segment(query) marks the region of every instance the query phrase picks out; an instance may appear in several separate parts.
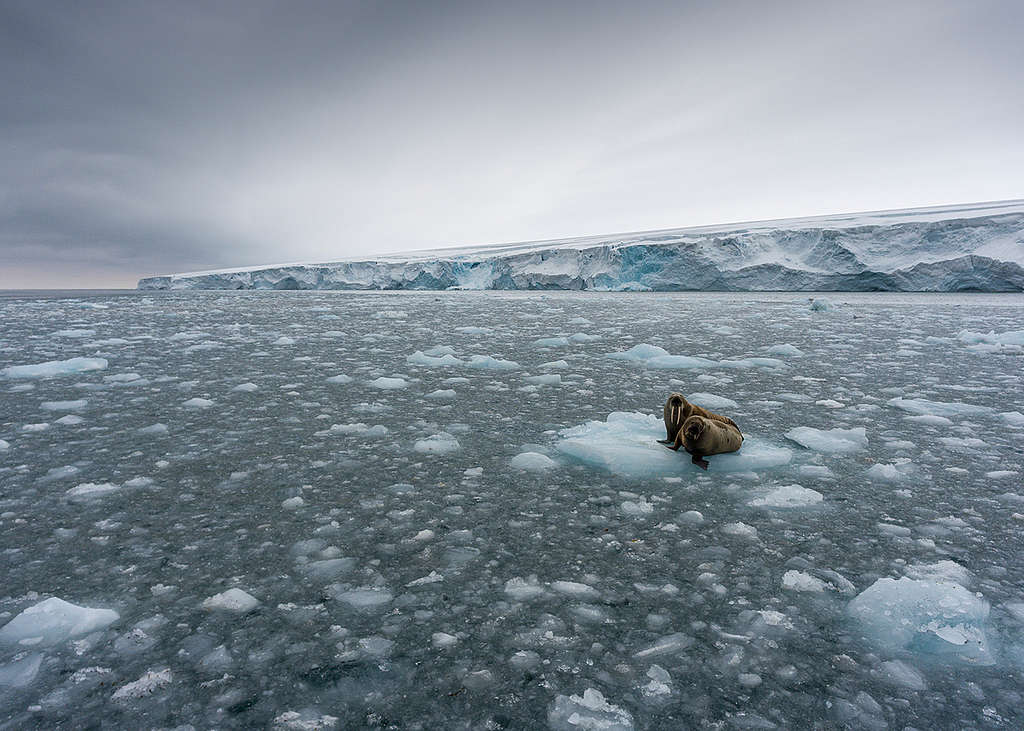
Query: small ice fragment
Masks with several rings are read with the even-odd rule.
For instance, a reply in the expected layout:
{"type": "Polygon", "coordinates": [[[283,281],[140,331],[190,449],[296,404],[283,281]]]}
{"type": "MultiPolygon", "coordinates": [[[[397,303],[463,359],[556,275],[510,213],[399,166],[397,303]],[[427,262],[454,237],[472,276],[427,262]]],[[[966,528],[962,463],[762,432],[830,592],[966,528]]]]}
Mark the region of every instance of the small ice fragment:
{"type": "Polygon", "coordinates": [[[202,608],[209,610],[222,610],[240,613],[246,613],[256,608],[261,603],[251,595],[239,588],[232,588],[210,597],[202,602],[202,608]]]}
{"type": "Polygon", "coordinates": [[[151,695],[170,684],[173,678],[170,668],[157,671],[147,671],[138,679],[121,687],[111,696],[114,701],[122,701],[142,698],[151,695]]]}
{"type": "Polygon", "coordinates": [[[182,405],[183,407],[192,408],[207,408],[213,405],[214,401],[202,398],[196,397],[185,401],[182,405]]]}
{"type": "Polygon", "coordinates": [[[409,382],[402,378],[396,378],[380,377],[369,382],[369,385],[375,388],[386,390],[394,390],[407,388],[410,385],[409,382]]]}
{"type": "Polygon", "coordinates": [[[797,427],[785,433],[786,437],[811,450],[827,453],[850,453],[865,449],[868,445],[865,427],[858,427],[850,429],[835,428],[828,430],[822,430],[809,427],[797,427]]]}
{"type": "Polygon", "coordinates": [[[0,629],[0,644],[17,644],[39,646],[51,646],[70,638],[79,636],[103,629],[120,618],[118,613],[109,609],[98,609],[75,605],[55,597],[52,597],[25,609],[0,629]]]}
{"type": "Polygon", "coordinates": [[[542,472],[557,467],[557,463],[545,455],[535,452],[524,452],[517,455],[510,460],[510,465],[515,469],[538,472],[542,472]]]}
{"type": "Polygon", "coordinates": [[[787,589],[802,592],[821,593],[825,591],[827,587],[825,582],[807,573],[795,570],[790,570],[785,572],[782,578],[782,586],[787,589]]]}
{"type": "Polygon", "coordinates": [[[548,724],[552,731],[633,731],[634,725],[632,714],[622,708],[608,703],[599,691],[588,687],[582,697],[575,695],[568,696],[558,695],[548,712],[548,724]]]}

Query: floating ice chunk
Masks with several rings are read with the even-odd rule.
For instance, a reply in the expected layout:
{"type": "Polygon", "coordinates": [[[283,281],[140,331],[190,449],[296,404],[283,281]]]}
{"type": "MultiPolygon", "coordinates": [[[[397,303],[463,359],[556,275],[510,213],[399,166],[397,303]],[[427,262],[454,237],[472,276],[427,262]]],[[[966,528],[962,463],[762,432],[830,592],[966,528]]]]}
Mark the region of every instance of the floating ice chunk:
{"type": "Polygon", "coordinates": [[[625,515],[641,516],[652,514],[654,510],[654,506],[645,499],[642,495],[638,501],[625,501],[619,506],[625,515]]]}
{"type": "Polygon", "coordinates": [[[257,391],[259,387],[254,383],[248,382],[237,385],[230,390],[233,392],[238,392],[249,393],[257,391]]]}
{"type": "Polygon", "coordinates": [[[691,510],[683,513],[680,517],[680,521],[686,523],[693,525],[699,525],[705,523],[705,518],[701,512],[695,510],[691,510]]]}
{"type": "Polygon", "coordinates": [[[106,496],[120,489],[119,485],[111,483],[82,483],[73,488],[67,490],[65,494],[72,499],[88,499],[102,497],[106,496]]]}
{"type": "Polygon", "coordinates": [[[1024,414],[1017,411],[1013,411],[1009,412],[1003,412],[999,414],[1003,419],[1005,421],[1012,426],[1017,427],[1024,427],[1024,414]]]}
{"type": "Polygon", "coordinates": [[[836,428],[828,430],[822,430],[809,427],[797,427],[785,433],[787,438],[815,451],[827,453],[850,453],[865,449],[868,445],[865,427],[859,427],[848,429],[836,428]]]}
{"type": "Polygon", "coordinates": [[[908,578],[945,581],[949,581],[968,586],[971,580],[971,574],[965,567],[951,560],[942,560],[932,564],[914,564],[906,567],[905,573],[908,578]]]}
{"type": "Polygon", "coordinates": [[[823,494],[817,491],[794,483],[793,485],[781,486],[773,489],[764,496],[749,501],[748,505],[755,507],[778,508],[798,508],[807,507],[819,504],[823,501],[823,494]]]}
{"type": "Polygon", "coordinates": [[[422,453],[435,454],[443,455],[453,453],[459,450],[461,446],[456,438],[452,435],[446,432],[441,432],[425,439],[416,441],[413,446],[414,451],[422,453]]]}
{"type": "Polygon", "coordinates": [[[509,663],[517,669],[524,670],[528,670],[534,667],[540,663],[540,656],[535,652],[527,650],[523,650],[515,652],[509,659],[509,663]]]}
{"type": "Polygon", "coordinates": [[[505,593],[515,601],[528,601],[537,597],[544,596],[547,592],[543,585],[539,582],[534,575],[525,579],[518,577],[512,578],[505,582],[504,589],[505,593]]]}
{"type": "Polygon", "coordinates": [[[301,572],[313,579],[320,581],[332,580],[344,574],[351,572],[356,567],[356,559],[348,557],[325,558],[298,566],[301,572]]]}
{"type": "Polygon", "coordinates": [[[74,465],[68,465],[66,466],[58,467],[49,469],[46,474],[41,480],[49,482],[66,478],[77,474],[82,470],[74,465]]]}
{"type": "Polygon", "coordinates": [[[388,430],[384,425],[375,425],[371,427],[364,423],[350,423],[348,424],[334,424],[329,428],[328,433],[335,435],[353,436],[352,435],[377,438],[387,436],[388,430]]]}
{"type": "Polygon", "coordinates": [[[405,379],[401,378],[379,377],[369,382],[369,385],[375,388],[386,390],[392,390],[403,389],[411,385],[405,379]]]}
{"type": "Polygon", "coordinates": [[[75,338],[84,338],[96,336],[96,330],[92,329],[64,329],[53,332],[53,336],[75,338]]]}
{"type": "Polygon", "coordinates": [[[51,361],[31,365],[11,366],[0,369],[0,375],[13,379],[47,378],[106,369],[108,365],[108,360],[101,358],[76,357],[67,360],[51,361]]]}
{"type": "Polygon", "coordinates": [[[782,584],[783,588],[801,592],[822,593],[826,590],[827,586],[825,582],[807,573],[795,570],[790,570],[785,572],[782,578],[782,584]]]}
{"type": "Polygon", "coordinates": [[[886,482],[897,482],[910,478],[918,471],[916,465],[907,459],[901,459],[892,464],[887,464],[879,463],[874,465],[864,473],[870,480],[886,482]]]}
{"type": "Polygon", "coordinates": [[[161,423],[156,423],[149,426],[140,428],[138,431],[143,434],[151,434],[155,435],[168,433],[168,429],[166,425],[161,423]]]}
{"type": "Polygon", "coordinates": [[[76,415],[69,414],[57,419],[56,419],[54,423],[71,426],[83,423],[84,419],[76,415]]]}
{"type": "Polygon", "coordinates": [[[116,701],[124,701],[143,698],[149,696],[166,687],[172,682],[173,678],[170,668],[157,671],[148,671],[135,681],[126,684],[117,690],[111,697],[116,701]]]}
{"type": "Polygon", "coordinates": [[[808,298],[809,308],[812,311],[835,311],[835,306],[833,302],[827,298],[820,297],[816,298],[808,298]]]}
{"type": "Polygon", "coordinates": [[[381,609],[392,601],[393,595],[389,590],[383,587],[364,587],[355,589],[341,590],[334,595],[336,599],[351,608],[361,612],[369,612],[381,609]]]}
{"type": "Polygon", "coordinates": [[[477,355],[472,355],[466,365],[471,368],[489,370],[510,370],[517,369],[521,366],[515,361],[498,359],[491,356],[477,355]]]}
{"type": "Polygon", "coordinates": [[[1004,479],[1018,476],[1020,474],[1018,471],[1010,470],[993,470],[985,473],[985,477],[992,479],[1004,479]]]}
{"type": "Polygon", "coordinates": [[[795,357],[802,357],[805,353],[792,344],[786,343],[766,347],[764,350],[769,353],[776,355],[790,356],[795,357]]]}
{"type": "Polygon", "coordinates": [[[464,361],[448,353],[438,356],[431,355],[422,351],[416,351],[406,358],[406,362],[411,365],[417,365],[431,367],[460,366],[465,365],[464,361]]]}
{"type": "Polygon", "coordinates": [[[18,660],[0,666],[0,687],[21,688],[28,686],[35,678],[42,663],[43,655],[39,653],[32,653],[18,660]]]}
{"type": "Polygon", "coordinates": [[[551,582],[550,588],[557,593],[578,599],[585,600],[596,600],[600,598],[600,592],[596,589],[586,584],[577,582],[560,580],[551,582]]]}
{"type": "Polygon", "coordinates": [[[724,534],[754,540],[757,538],[757,528],[741,522],[725,523],[721,529],[724,534]]]}
{"type": "Polygon", "coordinates": [[[646,361],[652,358],[670,355],[668,351],[660,347],[644,343],[634,346],[626,351],[607,354],[607,358],[630,361],[646,361]]]}
{"type": "Polygon", "coordinates": [[[196,397],[183,402],[182,406],[188,408],[207,408],[215,404],[212,400],[196,397]]]}
{"type": "Polygon", "coordinates": [[[281,507],[286,510],[295,510],[305,505],[305,502],[301,496],[293,496],[282,501],[281,507]]]}
{"type": "Polygon", "coordinates": [[[524,452],[517,455],[510,460],[510,465],[515,469],[538,472],[545,471],[557,467],[557,463],[545,455],[537,452],[524,452]]]}
{"type": "Polygon", "coordinates": [[[662,637],[646,647],[634,653],[633,658],[642,659],[672,654],[677,654],[691,646],[694,642],[693,638],[683,633],[674,633],[662,637]]]}
{"type": "Polygon", "coordinates": [[[78,411],[86,408],[88,401],[83,398],[78,400],[60,401],[45,401],[40,404],[41,409],[49,411],[78,411]]]}
{"type": "Polygon", "coordinates": [[[721,363],[706,358],[680,355],[666,355],[662,356],[657,356],[644,361],[645,365],[650,368],[661,369],[692,369],[713,368],[721,365],[721,363]]]}
{"type": "MultiPolygon", "coordinates": [[[[608,415],[607,422],[592,421],[559,432],[558,451],[579,462],[630,478],[651,477],[673,477],[687,472],[700,473],[699,467],[691,464],[688,455],[672,452],[656,442],[666,436],[662,418],[638,413],[615,412],[608,415]]],[[[712,472],[744,472],[788,464],[792,457],[792,450],[774,446],[755,437],[748,436],[739,452],[711,457],[712,472]]]]}
{"type": "Polygon", "coordinates": [[[532,345],[539,347],[561,347],[569,345],[569,340],[565,337],[550,337],[548,338],[542,338],[534,341],[532,345]]]}
{"type": "Polygon", "coordinates": [[[442,649],[453,647],[458,643],[458,639],[456,636],[442,632],[436,632],[431,635],[432,645],[437,648],[442,649]]]}
{"type": "Polygon", "coordinates": [[[281,336],[274,341],[273,341],[272,345],[294,345],[296,341],[294,338],[287,336],[281,336]]]}
{"type": "Polygon", "coordinates": [[[272,724],[273,731],[329,731],[336,728],[340,718],[307,710],[302,712],[292,711],[287,711],[274,718],[272,724]]]}
{"type": "Polygon", "coordinates": [[[931,426],[948,426],[954,424],[951,420],[945,417],[931,414],[923,414],[904,417],[905,420],[909,422],[931,426]]]}
{"type": "Polygon", "coordinates": [[[823,406],[827,408],[831,408],[835,409],[844,408],[845,404],[832,399],[816,400],[815,405],[823,406]]]}
{"type": "Polygon", "coordinates": [[[601,335],[595,335],[581,332],[577,332],[568,338],[571,343],[583,343],[596,341],[601,339],[601,335]]]}
{"type": "Polygon", "coordinates": [[[543,375],[526,377],[525,380],[531,384],[540,385],[558,385],[562,383],[561,374],[547,374],[543,375]]]}
{"type": "Polygon", "coordinates": [[[474,326],[455,327],[455,332],[470,335],[485,335],[493,332],[492,328],[474,326]]]}
{"type": "Polygon", "coordinates": [[[906,650],[982,665],[994,664],[986,631],[986,623],[990,610],[988,602],[956,583],[946,581],[884,578],[878,580],[850,602],[847,611],[861,626],[868,639],[883,650],[894,653],[906,650]]]}
{"type": "Polygon", "coordinates": [[[976,415],[991,412],[992,408],[957,402],[939,402],[922,399],[905,399],[900,397],[888,400],[887,405],[913,414],[943,416],[948,417],[970,415],[976,415]]]}
{"type": "Polygon", "coordinates": [[[665,669],[658,665],[654,664],[648,670],[645,676],[651,680],[640,689],[643,696],[648,699],[657,699],[666,698],[672,694],[672,689],[671,685],[672,681],[671,675],[665,669]]]}
{"type": "Polygon", "coordinates": [[[538,368],[545,369],[568,369],[569,365],[567,361],[563,360],[558,360],[542,363],[538,368]]]}
{"type": "Polygon", "coordinates": [[[406,583],[405,587],[412,587],[435,583],[443,582],[444,576],[435,571],[431,571],[429,574],[406,583]]]}
{"type": "Polygon", "coordinates": [[[382,310],[373,315],[377,319],[404,319],[408,317],[408,312],[401,310],[382,310]]]}
{"type": "Polygon", "coordinates": [[[721,396],[709,393],[700,392],[691,394],[687,397],[690,402],[701,406],[708,409],[732,409],[739,408],[739,404],[731,399],[721,396]]]}
{"type": "Polygon", "coordinates": [[[1018,353],[1024,351],[1024,330],[1012,331],[1001,333],[993,331],[986,333],[973,332],[968,330],[958,332],[957,338],[962,342],[969,345],[968,349],[977,352],[1001,352],[1018,353]]]}
{"type": "Polygon", "coordinates": [[[0,451],[6,450],[10,448],[10,443],[5,440],[1,439],[0,440],[0,451]]]}
{"type": "Polygon", "coordinates": [[[898,660],[892,660],[881,663],[874,674],[883,681],[891,685],[908,688],[912,690],[926,690],[928,686],[922,674],[912,666],[898,660]]]}
{"type": "Polygon", "coordinates": [[[448,400],[455,399],[457,396],[456,390],[446,389],[444,390],[435,390],[425,395],[425,398],[436,400],[448,400]]]}
{"type": "Polygon", "coordinates": [[[582,697],[575,695],[558,695],[548,712],[548,726],[554,731],[632,731],[634,727],[632,715],[628,711],[607,702],[602,694],[597,689],[587,688],[582,697]]]}
{"type": "Polygon", "coordinates": [[[222,610],[240,613],[246,613],[255,609],[261,603],[255,598],[240,588],[233,588],[212,596],[202,602],[202,608],[209,610],[222,610]]]}
{"type": "Polygon", "coordinates": [[[109,609],[99,609],[80,606],[52,597],[25,609],[0,629],[0,644],[18,644],[28,646],[51,646],[62,642],[70,638],[88,634],[105,628],[120,618],[118,613],[109,609]]]}
{"type": "Polygon", "coordinates": [[[347,384],[353,381],[354,379],[347,375],[343,374],[339,374],[334,376],[326,378],[327,383],[338,384],[347,384]]]}

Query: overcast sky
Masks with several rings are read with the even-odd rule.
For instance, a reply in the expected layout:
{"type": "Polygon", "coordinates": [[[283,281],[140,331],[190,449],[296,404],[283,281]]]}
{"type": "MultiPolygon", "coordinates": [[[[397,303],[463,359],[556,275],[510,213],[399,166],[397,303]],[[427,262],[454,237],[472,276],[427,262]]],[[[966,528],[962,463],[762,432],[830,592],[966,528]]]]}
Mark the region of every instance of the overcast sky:
{"type": "Polygon", "coordinates": [[[211,268],[359,256],[413,249],[538,239],[840,212],[1024,197],[1024,2],[1005,0],[845,2],[578,2],[198,1],[0,0],[0,288],[134,286],[139,276],[211,268]]]}

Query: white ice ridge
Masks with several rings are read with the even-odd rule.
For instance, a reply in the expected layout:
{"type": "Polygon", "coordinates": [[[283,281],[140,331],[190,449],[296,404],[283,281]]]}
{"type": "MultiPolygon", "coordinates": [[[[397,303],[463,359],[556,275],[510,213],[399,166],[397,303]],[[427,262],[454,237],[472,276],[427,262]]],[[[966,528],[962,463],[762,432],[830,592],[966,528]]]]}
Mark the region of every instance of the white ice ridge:
{"type": "Polygon", "coordinates": [[[0,644],[38,647],[55,645],[68,639],[103,629],[120,618],[116,611],[108,609],[83,607],[52,597],[25,609],[0,629],[0,644]]]}
{"type": "Polygon", "coordinates": [[[543,241],[432,250],[380,256],[372,259],[272,265],[155,276],[141,279],[139,289],[552,289],[618,291],[732,290],[737,291],[961,291],[1023,291],[1024,283],[1024,200],[696,227],[543,241]]]}
{"type": "MultiPolygon", "coordinates": [[[[682,451],[675,452],[656,442],[666,436],[663,418],[634,412],[612,412],[605,421],[590,421],[581,425],[561,430],[556,448],[562,454],[579,462],[630,478],[676,476],[687,471],[702,472],[697,466],[692,464],[689,455],[682,451]]],[[[789,464],[792,458],[792,450],[774,445],[758,437],[746,435],[740,452],[710,456],[712,472],[744,472],[789,464]]]]}

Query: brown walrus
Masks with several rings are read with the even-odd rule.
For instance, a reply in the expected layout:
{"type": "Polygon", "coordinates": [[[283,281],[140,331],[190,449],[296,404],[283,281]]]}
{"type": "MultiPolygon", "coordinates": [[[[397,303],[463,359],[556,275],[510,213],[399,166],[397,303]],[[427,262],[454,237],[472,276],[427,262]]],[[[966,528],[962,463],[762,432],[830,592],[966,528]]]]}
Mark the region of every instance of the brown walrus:
{"type": "Polygon", "coordinates": [[[739,451],[743,441],[743,436],[735,424],[699,416],[690,416],[679,431],[673,444],[670,448],[676,451],[682,446],[692,455],[692,463],[696,464],[704,470],[708,470],[708,462],[702,457],[723,453],[739,451]]]}
{"type": "Polygon", "coordinates": [[[676,441],[677,436],[684,422],[691,416],[700,416],[731,425],[738,430],[736,423],[727,417],[722,416],[690,402],[679,393],[671,393],[664,407],[664,421],[667,433],[666,439],[657,441],[663,444],[671,444],[676,441]]]}

